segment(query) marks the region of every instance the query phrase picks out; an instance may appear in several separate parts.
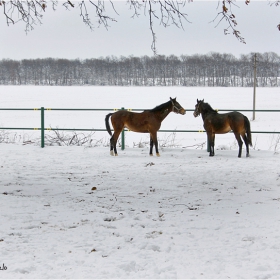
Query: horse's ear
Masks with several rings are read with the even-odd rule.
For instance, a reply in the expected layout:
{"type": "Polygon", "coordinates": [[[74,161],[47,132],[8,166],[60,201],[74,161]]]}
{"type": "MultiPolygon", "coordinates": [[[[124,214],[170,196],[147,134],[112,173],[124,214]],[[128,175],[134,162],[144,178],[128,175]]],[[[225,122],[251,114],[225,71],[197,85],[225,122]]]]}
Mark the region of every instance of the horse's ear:
{"type": "Polygon", "coordinates": [[[204,99],[201,101],[204,102],[204,99]]]}
{"type": "Polygon", "coordinates": [[[197,103],[199,103],[199,100],[197,98],[197,103]]]}

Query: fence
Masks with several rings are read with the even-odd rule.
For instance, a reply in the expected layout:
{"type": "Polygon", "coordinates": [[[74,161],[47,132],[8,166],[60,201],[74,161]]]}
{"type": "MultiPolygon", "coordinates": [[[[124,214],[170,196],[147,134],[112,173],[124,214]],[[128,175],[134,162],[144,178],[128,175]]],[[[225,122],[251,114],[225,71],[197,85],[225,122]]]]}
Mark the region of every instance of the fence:
{"type": "MultiPolygon", "coordinates": [[[[0,127],[0,130],[41,130],[41,147],[44,148],[45,144],[45,131],[57,130],[70,131],[106,131],[106,129],[88,129],[60,128],[54,128],[56,129],[49,128],[45,128],[45,111],[112,111],[123,110],[138,111],[142,111],[146,109],[126,109],[122,107],[121,109],[92,109],[58,108],[46,108],[42,107],[40,108],[0,108],[0,111],[40,111],[41,127],[37,128],[30,128],[22,127],[24,128],[12,127],[0,127]]],[[[181,132],[185,133],[196,132],[206,132],[203,130],[159,130],[159,132],[181,132]]],[[[252,112],[280,112],[280,110],[253,110],[241,109],[234,111],[252,112]]],[[[280,131],[252,131],[252,133],[267,134],[280,134],[280,131]]],[[[125,148],[125,133],[126,129],[124,129],[121,134],[121,149],[124,150],[125,148]]],[[[218,111],[233,111],[232,109],[222,109],[218,111]]],[[[185,109],[190,112],[195,111],[192,109],[185,109]]]]}

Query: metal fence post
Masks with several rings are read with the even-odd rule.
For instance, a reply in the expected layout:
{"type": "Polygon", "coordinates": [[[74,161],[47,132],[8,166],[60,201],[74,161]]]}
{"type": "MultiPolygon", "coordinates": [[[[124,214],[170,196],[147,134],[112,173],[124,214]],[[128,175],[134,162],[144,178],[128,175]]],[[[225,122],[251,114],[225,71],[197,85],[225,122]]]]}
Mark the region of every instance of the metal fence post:
{"type": "Polygon", "coordinates": [[[253,116],[252,120],[255,120],[255,115],[256,99],[256,72],[257,68],[256,67],[257,55],[255,52],[254,59],[254,79],[253,94],[253,116]]]}
{"type": "Polygon", "coordinates": [[[44,128],[45,130],[44,123],[44,107],[41,107],[41,148],[44,148],[44,128]]]}
{"type": "MultiPolygon", "coordinates": [[[[125,133],[124,128],[121,133],[121,149],[124,150],[125,148],[125,133]]],[[[124,110],[124,107],[122,107],[121,110],[124,110]]]]}

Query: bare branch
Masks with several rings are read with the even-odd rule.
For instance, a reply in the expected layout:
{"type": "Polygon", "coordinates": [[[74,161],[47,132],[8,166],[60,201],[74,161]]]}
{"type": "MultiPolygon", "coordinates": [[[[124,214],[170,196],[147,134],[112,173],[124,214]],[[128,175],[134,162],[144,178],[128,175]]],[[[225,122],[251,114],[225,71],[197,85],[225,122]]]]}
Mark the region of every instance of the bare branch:
{"type": "MultiPolygon", "coordinates": [[[[109,21],[117,22],[116,21],[116,20],[106,14],[106,9],[104,1],[99,0],[94,3],[93,1],[89,0],[87,4],[84,0],[79,2],[80,11],[80,15],[83,19],[83,22],[87,25],[92,29],[94,27],[91,21],[88,11],[88,7],[94,7],[96,16],[97,16],[97,20],[98,26],[102,26],[108,29],[109,25],[109,21]]],[[[112,1],[109,1],[114,11],[117,13],[115,9],[114,5],[112,1]]]]}
{"type": "MultiPolygon", "coordinates": [[[[160,24],[166,27],[170,26],[171,24],[176,26],[176,27],[184,29],[183,26],[183,20],[187,21],[187,14],[183,13],[182,11],[186,3],[186,0],[179,1],[165,0],[167,1],[145,0],[140,1],[134,0],[128,0],[129,6],[130,4],[130,9],[134,11],[132,18],[138,17],[142,11],[144,14],[148,13],[150,30],[152,35],[152,43],[151,48],[155,56],[157,52],[156,47],[156,35],[154,29],[154,20],[159,20],[160,24]]],[[[188,2],[193,2],[189,0],[188,2]]]]}
{"type": "Polygon", "coordinates": [[[81,1],[80,3],[79,1],[80,15],[82,18],[84,23],[92,30],[93,28],[93,26],[90,19],[87,11],[87,7],[85,3],[83,2],[85,1],[81,1]]]}
{"type": "Polygon", "coordinates": [[[185,29],[183,27],[182,19],[183,19],[189,22],[187,19],[187,14],[186,14],[180,11],[185,5],[185,1],[159,1],[159,3],[161,10],[161,23],[166,27],[167,27],[169,22],[170,22],[179,28],[185,29]]]}
{"type": "Polygon", "coordinates": [[[67,1],[72,8],[74,8],[74,4],[70,1],[69,0],[67,1]]]}
{"type": "Polygon", "coordinates": [[[150,24],[150,28],[152,35],[152,43],[151,48],[153,52],[156,56],[157,53],[156,48],[156,38],[155,33],[153,29],[153,25],[152,18],[154,15],[156,18],[156,15],[155,15],[153,10],[152,9],[151,1],[149,1],[149,14],[150,24]]]}
{"type": "MultiPolygon", "coordinates": [[[[162,26],[167,27],[174,24],[177,28],[184,29],[183,23],[185,21],[189,22],[187,18],[189,16],[183,11],[187,2],[192,2],[192,0],[179,0],[175,1],[171,0],[128,0],[126,1],[133,13],[132,18],[138,17],[142,13],[148,16],[149,23],[149,27],[152,37],[151,49],[155,55],[157,53],[156,44],[156,35],[154,23],[158,21],[162,26]]],[[[24,1],[20,0],[14,0],[6,1],[0,0],[0,8],[3,7],[3,13],[6,19],[7,25],[14,24],[20,21],[25,22],[25,31],[27,32],[33,29],[35,25],[42,24],[43,13],[47,11],[47,5],[50,5],[54,11],[60,1],[56,0],[28,0],[24,1]]],[[[108,5],[118,15],[113,0],[79,0],[77,3],[82,20],[90,29],[94,30],[93,18],[98,25],[108,29],[110,22],[116,22],[116,19],[109,15],[107,11],[108,5]],[[90,11],[93,7],[94,11],[90,16],[90,11]]],[[[229,25],[224,29],[224,34],[233,34],[241,43],[246,43],[239,30],[237,30],[237,21],[235,15],[232,11],[232,7],[238,7],[235,0],[219,0],[219,10],[213,22],[218,21],[216,28],[221,22],[225,22],[229,25]]],[[[73,0],[64,0],[60,2],[67,9],[73,9],[75,5],[73,0]]],[[[280,0],[269,1],[269,6],[280,6],[280,0]]],[[[244,0],[246,5],[250,5],[250,0],[244,0]]],[[[280,32],[280,23],[277,27],[280,32]]]]}
{"type": "MultiPolygon", "coordinates": [[[[7,25],[9,26],[10,23],[13,23],[14,25],[14,23],[13,19],[9,16],[8,15],[6,11],[6,4],[7,3],[3,2],[4,11],[4,15],[6,16],[7,25]]],[[[2,3],[1,4],[2,6],[2,3]]]]}
{"type": "MultiPolygon", "coordinates": [[[[14,1],[0,1],[0,5],[4,7],[4,14],[6,18],[7,24],[8,25],[11,23],[16,23],[19,21],[23,21],[25,24],[25,31],[27,32],[33,29],[34,25],[41,24],[41,20],[45,11],[47,7],[47,1],[43,0],[23,1],[18,0],[14,1]],[[14,14],[18,14],[17,15],[18,20],[13,19],[17,16],[14,14]]],[[[53,0],[49,2],[51,2],[54,10],[57,4],[57,1],[53,0]]]]}
{"type": "Polygon", "coordinates": [[[273,6],[279,6],[280,4],[280,0],[276,0],[278,1],[269,1],[269,5],[271,6],[275,5],[273,6]]]}
{"type": "MultiPolygon", "coordinates": [[[[269,5],[272,6],[276,6],[276,7],[280,6],[280,0],[276,0],[278,1],[270,1],[269,5]]],[[[277,28],[280,32],[280,24],[279,25],[278,23],[277,28]]]]}
{"type": "MultiPolygon", "coordinates": [[[[156,0],[126,0],[133,12],[133,17],[139,16],[141,12],[148,14],[151,33],[152,35],[152,43],[151,47],[155,55],[156,53],[156,35],[154,29],[154,20],[159,20],[164,27],[167,27],[171,24],[183,29],[183,20],[187,20],[187,15],[181,11],[184,6],[185,6],[186,0],[175,1],[171,0],[160,1],[156,0]]],[[[24,1],[18,0],[2,1],[0,0],[0,5],[4,5],[4,14],[7,21],[7,25],[21,21],[25,22],[26,27],[25,30],[27,32],[33,29],[35,25],[42,23],[43,13],[46,11],[47,3],[52,3],[54,11],[58,3],[58,0],[52,0],[48,1],[44,0],[30,0],[24,1]],[[15,21],[16,16],[13,12],[17,12],[18,21],[15,21]]],[[[110,0],[109,1],[101,0],[80,0],[78,4],[80,15],[83,21],[89,28],[93,30],[94,24],[92,21],[92,16],[89,12],[90,8],[94,8],[94,14],[97,19],[98,26],[102,26],[108,29],[110,22],[116,22],[116,19],[109,15],[106,9],[106,4],[109,3],[114,12],[118,14],[114,5],[114,1],[110,0]]],[[[63,0],[62,5],[67,9],[71,9],[75,7],[72,0],[63,0]]],[[[190,3],[192,0],[188,0],[190,3]]]]}
{"type": "MultiPolygon", "coordinates": [[[[241,35],[240,30],[239,32],[236,28],[237,24],[236,18],[232,11],[232,6],[234,6],[239,7],[234,3],[232,2],[235,0],[223,0],[222,3],[222,11],[220,11],[212,22],[213,22],[218,18],[220,17],[220,19],[215,27],[217,27],[222,21],[226,21],[229,25],[228,27],[224,29],[224,34],[226,35],[230,34],[229,29],[230,29],[233,35],[242,43],[246,44],[245,40],[241,35]]],[[[250,0],[246,0],[245,3],[246,4],[248,5],[250,2],[250,0]]]]}

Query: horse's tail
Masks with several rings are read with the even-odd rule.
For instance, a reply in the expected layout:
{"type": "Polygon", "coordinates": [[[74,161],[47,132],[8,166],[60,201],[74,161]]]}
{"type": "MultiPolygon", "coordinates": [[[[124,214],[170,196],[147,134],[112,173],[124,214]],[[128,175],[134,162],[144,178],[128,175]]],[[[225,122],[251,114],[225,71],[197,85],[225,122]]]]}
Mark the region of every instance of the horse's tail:
{"type": "Polygon", "coordinates": [[[249,119],[245,116],[244,117],[245,126],[248,142],[248,143],[251,147],[252,145],[252,139],[251,132],[250,123],[249,119]]]}
{"type": "Polygon", "coordinates": [[[112,132],[110,127],[109,120],[110,116],[114,113],[110,113],[106,115],[105,120],[106,129],[108,133],[112,136],[112,132]]]}

